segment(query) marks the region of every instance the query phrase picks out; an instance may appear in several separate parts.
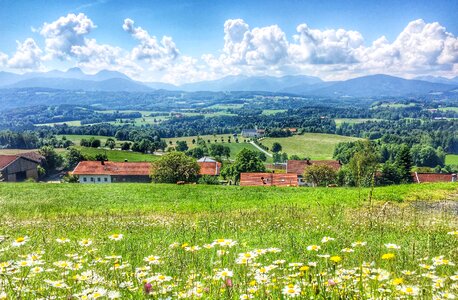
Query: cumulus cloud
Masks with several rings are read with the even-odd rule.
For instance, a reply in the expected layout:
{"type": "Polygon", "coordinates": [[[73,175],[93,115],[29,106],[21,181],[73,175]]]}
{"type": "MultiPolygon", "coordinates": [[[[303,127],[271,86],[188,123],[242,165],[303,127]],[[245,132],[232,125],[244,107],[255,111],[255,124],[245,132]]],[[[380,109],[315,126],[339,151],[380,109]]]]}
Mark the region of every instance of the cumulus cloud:
{"type": "Polygon", "coordinates": [[[446,31],[446,28],[436,22],[432,23],[427,23],[423,20],[419,19],[409,23],[391,44],[384,36],[373,42],[370,47],[360,48],[357,55],[361,63],[360,68],[376,72],[384,71],[394,74],[410,74],[425,73],[443,70],[453,70],[454,64],[458,64],[458,39],[452,34],[446,31]]]}
{"type": "Polygon", "coordinates": [[[276,25],[266,27],[250,29],[243,19],[230,19],[225,22],[224,27],[224,39],[225,43],[221,59],[224,64],[236,64],[256,66],[261,67],[271,65],[276,65],[282,62],[287,56],[289,44],[286,37],[285,33],[276,25]]]}
{"type": "Polygon", "coordinates": [[[96,27],[91,19],[89,19],[85,14],[81,13],[77,15],[70,14],[61,17],[57,20],[51,23],[45,23],[41,29],[40,33],[45,39],[46,50],[49,55],[49,58],[53,58],[66,59],[75,55],[72,51],[74,46],[83,46],[86,44],[86,40],[85,36],[89,34],[96,27]]]}
{"type": "Polygon", "coordinates": [[[125,19],[123,25],[123,29],[130,34],[137,40],[139,41],[139,45],[138,45],[132,49],[131,54],[132,59],[146,62],[156,69],[161,69],[176,59],[180,53],[172,38],[167,36],[163,36],[160,43],[155,36],[150,36],[148,32],[142,28],[134,26],[134,21],[130,19],[125,19]]]}
{"type": "MultiPolygon", "coordinates": [[[[36,69],[40,67],[41,63],[42,51],[36,43],[32,38],[28,38],[22,43],[17,40],[17,48],[15,54],[9,59],[7,63],[8,67],[15,69],[36,69]]],[[[0,54],[0,62],[1,60],[5,61],[7,57],[3,56],[3,59],[0,54]]]]}
{"type": "Polygon", "coordinates": [[[354,51],[363,45],[364,40],[361,34],[356,31],[349,31],[342,29],[331,29],[322,31],[317,29],[312,29],[306,24],[302,24],[296,27],[298,34],[294,36],[295,43],[291,44],[290,50],[290,54],[292,61],[301,63],[320,64],[344,64],[357,63],[354,51]]]}
{"type": "Polygon", "coordinates": [[[8,61],[8,55],[2,52],[0,52],[0,67],[6,66],[8,61]]]}

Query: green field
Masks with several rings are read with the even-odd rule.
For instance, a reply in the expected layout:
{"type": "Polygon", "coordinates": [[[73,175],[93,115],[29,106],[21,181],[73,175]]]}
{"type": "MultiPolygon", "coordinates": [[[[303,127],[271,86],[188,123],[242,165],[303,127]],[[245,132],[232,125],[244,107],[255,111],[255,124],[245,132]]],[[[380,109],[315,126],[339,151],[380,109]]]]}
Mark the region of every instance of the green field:
{"type": "Polygon", "coordinates": [[[60,139],[65,136],[66,139],[72,141],[75,145],[79,145],[82,139],[90,140],[92,137],[101,141],[102,145],[104,145],[107,139],[111,137],[107,136],[99,136],[93,135],[95,136],[89,135],[56,135],[57,138],[60,139]]]}
{"type": "Polygon", "coordinates": [[[120,297],[124,299],[175,299],[189,295],[189,299],[244,299],[245,295],[260,299],[289,299],[288,293],[297,293],[296,299],[431,299],[440,293],[452,292],[458,267],[451,263],[458,260],[458,219],[446,209],[429,209],[430,205],[452,202],[458,191],[457,184],[423,184],[375,188],[371,203],[366,199],[370,190],[350,188],[281,188],[190,185],[128,184],[88,185],[77,184],[0,183],[0,205],[2,212],[0,227],[0,268],[5,285],[0,286],[0,292],[12,299],[37,299],[41,295],[61,299],[98,298],[100,294],[120,297]],[[426,273],[442,279],[440,288],[431,288],[438,281],[425,278],[426,273]]]}
{"type": "Polygon", "coordinates": [[[282,138],[265,138],[260,142],[267,147],[271,148],[274,142],[278,142],[282,145],[283,151],[290,155],[297,154],[295,155],[310,157],[311,159],[320,160],[332,159],[335,146],[340,142],[345,142],[357,140],[356,138],[349,137],[330,134],[310,133],[305,133],[301,135],[294,135],[290,137],[282,138]]]}
{"type": "Polygon", "coordinates": [[[77,120],[73,121],[59,122],[52,123],[36,124],[33,125],[38,126],[52,126],[50,127],[57,125],[61,125],[65,124],[69,126],[81,126],[81,121],[77,120]]]}
{"type": "Polygon", "coordinates": [[[282,113],[287,111],[288,110],[280,109],[267,109],[262,111],[262,115],[274,115],[278,113],[282,113]]]}
{"type": "Polygon", "coordinates": [[[452,111],[458,113],[458,107],[440,107],[442,108],[438,108],[438,110],[445,111],[452,111]]]}
{"type": "Polygon", "coordinates": [[[83,155],[89,156],[93,158],[98,154],[107,154],[108,160],[111,161],[123,162],[127,159],[130,162],[150,162],[155,161],[160,157],[156,155],[138,153],[140,152],[125,151],[117,150],[101,149],[85,147],[76,147],[81,151],[83,155]]]}
{"type": "Polygon", "coordinates": [[[458,165],[458,155],[454,154],[448,154],[447,156],[446,154],[445,164],[448,165],[458,165]]]}

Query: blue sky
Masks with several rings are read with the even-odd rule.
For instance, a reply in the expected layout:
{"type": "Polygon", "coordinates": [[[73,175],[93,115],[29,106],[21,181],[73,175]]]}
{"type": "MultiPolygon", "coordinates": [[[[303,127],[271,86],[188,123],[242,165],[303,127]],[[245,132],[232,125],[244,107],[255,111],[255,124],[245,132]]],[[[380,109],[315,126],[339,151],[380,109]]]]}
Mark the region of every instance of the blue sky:
{"type": "Polygon", "coordinates": [[[384,73],[407,77],[425,75],[458,76],[458,1],[215,1],[8,1],[0,0],[0,24],[2,31],[0,38],[0,70],[16,72],[43,71],[55,68],[62,69],[78,66],[87,72],[95,72],[101,69],[111,69],[121,71],[139,80],[167,81],[177,83],[216,78],[232,74],[272,75],[299,74],[315,75],[328,79],[347,78],[374,73],[384,73]],[[75,26],[88,20],[92,22],[84,33],[61,32],[64,26],[75,26]],[[134,22],[124,29],[126,18],[134,22]]]}

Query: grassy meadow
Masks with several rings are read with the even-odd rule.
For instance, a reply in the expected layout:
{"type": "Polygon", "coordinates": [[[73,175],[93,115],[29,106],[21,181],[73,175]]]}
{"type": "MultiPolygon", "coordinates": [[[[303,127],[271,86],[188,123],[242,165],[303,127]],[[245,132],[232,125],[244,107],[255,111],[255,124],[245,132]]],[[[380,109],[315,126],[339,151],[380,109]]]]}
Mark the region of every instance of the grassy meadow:
{"type": "Polygon", "coordinates": [[[448,154],[447,156],[446,154],[445,164],[448,165],[458,165],[458,155],[454,154],[448,154]]]}
{"type": "Polygon", "coordinates": [[[157,160],[160,156],[150,154],[138,153],[140,152],[126,151],[118,150],[102,149],[86,147],[76,147],[81,151],[83,155],[94,157],[98,154],[106,154],[109,161],[122,162],[126,160],[126,159],[130,162],[152,162],[157,160]]]}
{"type": "Polygon", "coordinates": [[[369,189],[343,188],[280,188],[188,185],[122,184],[97,185],[24,183],[20,184],[0,183],[0,206],[2,213],[0,228],[0,295],[14,299],[56,298],[61,299],[144,299],[288,299],[293,297],[303,299],[415,299],[446,299],[441,296],[456,293],[458,249],[458,219],[446,206],[456,204],[457,184],[425,184],[382,187],[374,189],[372,200],[368,201],[369,189]]]}
{"type": "Polygon", "coordinates": [[[289,155],[295,154],[301,156],[306,156],[316,160],[321,160],[332,159],[335,146],[340,142],[347,142],[357,140],[357,138],[343,136],[331,134],[309,133],[305,133],[300,135],[294,135],[290,137],[280,138],[266,138],[262,139],[261,143],[270,149],[275,141],[281,144],[283,149],[282,151],[287,153],[289,155]]]}

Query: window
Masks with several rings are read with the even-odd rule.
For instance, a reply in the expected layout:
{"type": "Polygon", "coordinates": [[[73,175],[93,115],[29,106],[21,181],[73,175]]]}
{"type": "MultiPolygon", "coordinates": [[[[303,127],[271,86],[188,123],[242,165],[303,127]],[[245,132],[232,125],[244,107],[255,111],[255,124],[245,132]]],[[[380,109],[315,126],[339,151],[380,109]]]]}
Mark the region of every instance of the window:
{"type": "Polygon", "coordinates": [[[94,178],[92,176],[91,178],[91,182],[94,182],[94,178]]]}
{"type": "Polygon", "coordinates": [[[104,180],[106,183],[108,180],[108,178],[105,177],[104,180]]]}
{"type": "Polygon", "coordinates": [[[83,177],[83,181],[86,182],[87,182],[87,178],[85,177],[83,177]]]}
{"type": "Polygon", "coordinates": [[[101,178],[100,177],[96,179],[98,180],[96,181],[101,182],[101,178]]]}

